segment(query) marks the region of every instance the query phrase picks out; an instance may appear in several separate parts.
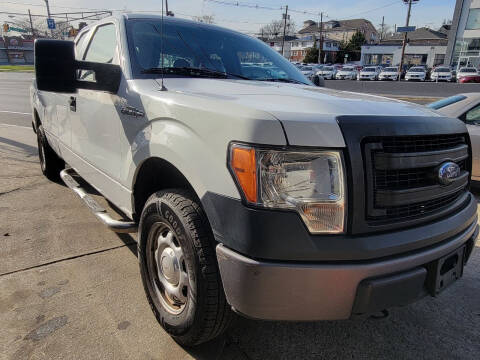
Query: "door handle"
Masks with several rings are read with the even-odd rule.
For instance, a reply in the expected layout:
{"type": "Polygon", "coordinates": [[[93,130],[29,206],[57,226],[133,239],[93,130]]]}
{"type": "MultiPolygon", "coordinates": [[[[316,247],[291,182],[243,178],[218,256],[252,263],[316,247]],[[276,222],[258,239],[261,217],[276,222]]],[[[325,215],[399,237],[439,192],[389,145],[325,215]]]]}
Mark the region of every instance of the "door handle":
{"type": "Polygon", "coordinates": [[[76,97],[71,96],[68,101],[69,105],[71,111],[76,112],[76,97]]]}

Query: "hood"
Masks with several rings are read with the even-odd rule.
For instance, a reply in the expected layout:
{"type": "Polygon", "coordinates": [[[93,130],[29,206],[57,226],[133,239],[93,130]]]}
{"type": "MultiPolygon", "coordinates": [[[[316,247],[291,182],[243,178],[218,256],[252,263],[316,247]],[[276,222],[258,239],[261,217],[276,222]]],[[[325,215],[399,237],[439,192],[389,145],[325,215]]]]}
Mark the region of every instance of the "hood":
{"type": "Polygon", "coordinates": [[[387,71],[383,71],[379,74],[384,75],[396,75],[399,73],[397,72],[387,71]]]}
{"type": "MultiPolygon", "coordinates": [[[[164,83],[169,93],[169,97],[173,97],[178,103],[194,102],[187,97],[196,97],[195,104],[201,104],[206,110],[210,111],[214,108],[247,109],[256,113],[263,113],[266,120],[273,117],[279,120],[284,126],[289,141],[291,145],[325,146],[345,146],[334,139],[343,138],[335,118],[340,115],[426,116],[439,116],[438,114],[423,106],[373,95],[368,95],[299,84],[223,79],[187,78],[166,78],[164,83]]],[[[143,87],[152,93],[152,80],[133,80],[138,92],[143,87]]],[[[154,92],[156,97],[161,94],[157,83],[154,92]]]]}
{"type": "Polygon", "coordinates": [[[365,75],[373,75],[377,73],[374,71],[361,71],[360,74],[365,75]]]}
{"type": "Polygon", "coordinates": [[[352,70],[339,70],[338,73],[343,74],[350,74],[356,71],[352,70]]]}

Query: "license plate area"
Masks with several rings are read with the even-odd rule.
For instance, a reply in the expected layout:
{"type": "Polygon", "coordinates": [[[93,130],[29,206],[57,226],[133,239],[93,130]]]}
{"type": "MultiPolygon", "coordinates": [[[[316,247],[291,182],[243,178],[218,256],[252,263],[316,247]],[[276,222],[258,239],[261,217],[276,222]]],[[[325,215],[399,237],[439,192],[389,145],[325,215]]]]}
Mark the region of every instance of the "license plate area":
{"type": "Polygon", "coordinates": [[[462,277],[463,273],[465,250],[466,246],[463,246],[451,253],[433,262],[428,265],[428,273],[427,288],[432,296],[436,296],[439,294],[450,285],[461,277],[462,277]]]}

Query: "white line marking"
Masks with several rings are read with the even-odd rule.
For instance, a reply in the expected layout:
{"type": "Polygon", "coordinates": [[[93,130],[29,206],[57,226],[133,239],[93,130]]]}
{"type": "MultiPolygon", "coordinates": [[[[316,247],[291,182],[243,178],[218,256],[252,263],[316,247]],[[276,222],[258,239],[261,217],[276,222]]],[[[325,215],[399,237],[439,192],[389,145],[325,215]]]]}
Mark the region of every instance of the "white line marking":
{"type": "Polygon", "coordinates": [[[16,114],[25,115],[29,115],[30,117],[31,113],[27,113],[21,112],[12,111],[0,110],[0,113],[9,113],[16,114]]]}
{"type": "Polygon", "coordinates": [[[8,124],[0,123],[0,126],[16,127],[20,128],[31,129],[33,128],[26,126],[22,126],[18,125],[8,124]]]}

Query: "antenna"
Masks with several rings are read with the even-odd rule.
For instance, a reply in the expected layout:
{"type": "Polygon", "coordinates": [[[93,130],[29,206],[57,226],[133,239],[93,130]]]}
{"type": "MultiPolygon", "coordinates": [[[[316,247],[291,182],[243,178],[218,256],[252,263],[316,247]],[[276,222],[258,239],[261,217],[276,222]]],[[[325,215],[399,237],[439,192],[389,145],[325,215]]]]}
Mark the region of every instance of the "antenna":
{"type": "Polygon", "coordinates": [[[159,91],[165,91],[169,90],[164,86],[164,47],[163,49],[164,43],[164,0],[162,0],[161,17],[161,70],[161,90],[159,91]]]}

